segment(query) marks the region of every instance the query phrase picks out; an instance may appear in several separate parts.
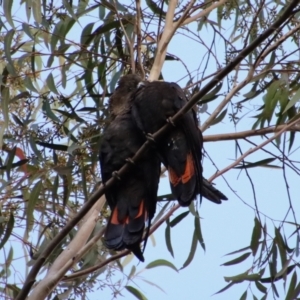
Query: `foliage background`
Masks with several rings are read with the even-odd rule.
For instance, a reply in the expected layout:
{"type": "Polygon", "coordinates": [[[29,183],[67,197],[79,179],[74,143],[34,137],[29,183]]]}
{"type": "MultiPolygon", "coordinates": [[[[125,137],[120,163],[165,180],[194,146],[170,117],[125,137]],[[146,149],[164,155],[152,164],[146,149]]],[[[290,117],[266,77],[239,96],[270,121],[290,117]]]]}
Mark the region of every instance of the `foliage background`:
{"type": "MultiPolygon", "coordinates": [[[[123,259],[127,252],[118,254],[108,253],[102,244],[101,238],[109,212],[102,197],[79,225],[74,227],[49,256],[41,255],[50,242],[75,215],[100,183],[96,152],[101,143],[101,133],[107,118],[107,101],[121,75],[133,70],[152,79],[162,78],[179,82],[191,98],[265,30],[282,14],[287,5],[281,2],[193,1],[156,1],[51,1],[29,0],[20,2],[3,0],[1,15],[1,91],[0,142],[1,146],[0,219],[1,276],[3,298],[15,298],[20,291],[31,267],[37,258],[46,260],[38,279],[45,279],[32,290],[31,299],[43,299],[46,286],[51,292],[50,299],[73,299],[101,293],[98,289],[111,290],[112,295],[130,294],[142,299],[152,293],[141,281],[149,272],[150,281],[164,289],[166,283],[159,279],[159,274],[169,274],[165,267],[153,275],[154,267],[165,266],[176,270],[187,267],[200,274],[200,287],[206,279],[213,288],[210,293],[220,291],[219,298],[224,300],[234,290],[234,298],[248,299],[296,299],[300,291],[299,274],[299,179],[298,142],[297,138],[299,105],[299,24],[297,7],[280,29],[262,42],[206,94],[197,105],[206,143],[205,176],[211,176],[231,200],[218,207],[203,202],[200,210],[197,202],[188,209],[179,209],[173,202],[160,202],[153,229],[158,228],[155,247],[148,245],[145,266],[137,266],[131,255],[123,259]],[[214,285],[209,269],[217,266],[212,262],[206,263],[202,252],[196,251],[197,245],[214,253],[212,261],[229,252],[235,252],[222,260],[232,276],[226,278],[223,286],[214,285]],[[169,34],[172,39],[165,58],[163,49],[169,34]],[[80,251],[91,234],[90,238],[82,257],[80,251]],[[220,255],[208,246],[220,247],[220,255]],[[84,277],[79,279],[80,270],[84,270],[84,277]],[[62,277],[68,271],[69,281],[62,277]],[[238,295],[234,288],[239,283],[238,295]]],[[[162,179],[161,198],[172,198],[166,188],[166,179],[162,179]]],[[[196,289],[188,280],[180,285],[185,287],[185,294],[196,289]]]]}

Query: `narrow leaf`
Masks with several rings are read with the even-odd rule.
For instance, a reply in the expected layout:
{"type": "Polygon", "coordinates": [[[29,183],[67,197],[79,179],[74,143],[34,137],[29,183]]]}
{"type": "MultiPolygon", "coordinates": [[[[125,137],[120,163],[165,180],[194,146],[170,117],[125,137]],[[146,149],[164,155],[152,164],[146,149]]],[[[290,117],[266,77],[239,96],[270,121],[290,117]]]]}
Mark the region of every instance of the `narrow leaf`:
{"type": "Polygon", "coordinates": [[[170,262],[166,260],[162,259],[157,259],[159,260],[156,260],[150,263],[146,266],[146,269],[150,269],[155,267],[162,266],[170,267],[171,268],[177,272],[178,272],[177,268],[170,262]]]}
{"type": "Polygon", "coordinates": [[[33,14],[35,21],[39,24],[43,23],[42,22],[42,20],[41,5],[40,0],[32,0],[32,6],[33,14]]]}
{"type": "Polygon", "coordinates": [[[205,248],[205,244],[202,234],[200,222],[200,215],[199,217],[198,213],[197,211],[196,213],[198,216],[195,216],[194,220],[195,232],[198,240],[200,244],[204,251],[206,250],[205,248]]]}
{"type": "Polygon", "coordinates": [[[28,233],[31,229],[33,224],[33,214],[35,207],[36,204],[38,200],[40,192],[42,188],[42,182],[41,180],[37,182],[33,188],[28,200],[27,210],[26,229],[28,233]]]}
{"type": "Polygon", "coordinates": [[[246,252],[248,253],[245,253],[240,256],[239,257],[227,262],[221,265],[223,266],[227,266],[237,264],[245,260],[250,256],[251,252],[246,252]]]}
{"type": "Polygon", "coordinates": [[[191,263],[193,259],[197,248],[197,243],[198,245],[197,241],[196,232],[194,231],[191,247],[189,255],[187,259],[184,263],[180,270],[184,269],[186,267],[191,263]]]}
{"type": "Polygon", "coordinates": [[[147,300],[147,299],[140,291],[135,288],[131,286],[125,286],[125,287],[127,290],[128,291],[138,299],[143,300],[147,300]]]}
{"type": "Polygon", "coordinates": [[[222,121],[226,115],[227,111],[227,109],[223,110],[210,124],[210,125],[214,125],[222,121]]]}
{"type": "Polygon", "coordinates": [[[186,217],[189,213],[189,211],[185,211],[187,212],[184,212],[179,215],[170,222],[170,227],[174,227],[176,225],[186,217]]]}
{"type": "Polygon", "coordinates": [[[260,280],[261,276],[261,275],[257,273],[253,274],[248,274],[247,272],[235,276],[225,277],[224,278],[226,282],[230,282],[230,281],[238,283],[245,281],[255,281],[260,280]]]}
{"type": "Polygon", "coordinates": [[[5,17],[5,19],[9,24],[12,28],[14,28],[14,24],[12,18],[12,14],[11,14],[13,2],[12,0],[3,0],[3,9],[5,17]]]}
{"type": "Polygon", "coordinates": [[[221,293],[228,289],[236,283],[234,282],[232,282],[230,283],[220,290],[213,295],[221,293]]]}
{"type": "Polygon", "coordinates": [[[261,236],[261,225],[258,219],[255,216],[254,223],[255,223],[252,234],[250,246],[251,250],[252,250],[253,256],[255,256],[259,245],[259,241],[261,236]]]}
{"type": "Polygon", "coordinates": [[[14,227],[14,216],[12,212],[11,211],[9,219],[6,225],[6,230],[2,239],[0,243],[0,250],[3,247],[8,240],[11,234],[14,227]]]}
{"type": "Polygon", "coordinates": [[[292,276],[288,291],[287,295],[285,299],[286,300],[292,300],[296,299],[294,297],[294,293],[297,281],[297,273],[298,272],[294,271],[293,276],[292,276]]]}
{"type": "Polygon", "coordinates": [[[165,235],[166,245],[168,250],[172,256],[173,258],[174,256],[174,254],[171,241],[171,228],[169,224],[169,220],[167,220],[167,225],[165,231],[165,235]]]}
{"type": "Polygon", "coordinates": [[[243,165],[235,167],[235,169],[242,169],[249,168],[260,167],[267,166],[267,165],[277,159],[275,158],[266,158],[268,159],[264,159],[253,163],[249,162],[245,162],[243,165]]]}
{"type": "Polygon", "coordinates": [[[255,281],[255,284],[258,290],[263,293],[267,293],[267,288],[258,281],[255,281]]]}
{"type": "Polygon", "coordinates": [[[295,94],[294,94],[292,98],[288,103],[283,112],[284,113],[298,102],[299,102],[300,98],[300,87],[295,94]]]}
{"type": "Polygon", "coordinates": [[[275,228],[275,239],[278,247],[281,260],[282,267],[283,266],[284,266],[287,260],[286,247],[284,240],[281,234],[279,229],[277,228],[275,228]]]}
{"type": "Polygon", "coordinates": [[[52,73],[49,73],[49,74],[46,80],[47,86],[51,92],[52,92],[58,95],[60,93],[57,90],[56,85],[54,81],[54,79],[52,73]]]}
{"type": "Polygon", "coordinates": [[[246,300],[247,298],[247,289],[242,295],[240,298],[240,300],[246,300]]]}
{"type": "Polygon", "coordinates": [[[17,76],[14,66],[14,65],[13,61],[11,57],[12,42],[14,34],[15,34],[15,30],[12,29],[5,34],[4,41],[4,50],[6,58],[8,62],[7,69],[11,75],[17,76]]]}

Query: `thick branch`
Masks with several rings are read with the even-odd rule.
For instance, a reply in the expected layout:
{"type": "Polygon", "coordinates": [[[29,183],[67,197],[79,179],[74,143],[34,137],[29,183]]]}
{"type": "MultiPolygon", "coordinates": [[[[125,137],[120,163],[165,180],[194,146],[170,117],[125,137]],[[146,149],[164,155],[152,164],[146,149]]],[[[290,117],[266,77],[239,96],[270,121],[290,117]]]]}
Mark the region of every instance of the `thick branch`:
{"type": "MultiPolygon", "coordinates": [[[[170,123],[172,122],[176,123],[179,119],[193,107],[195,103],[207,93],[221,80],[226,76],[250,53],[261,43],[266,39],[284,22],[290,17],[293,12],[293,10],[299,2],[298,0],[291,1],[291,3],[277,20],[264,32],[247,47],[243,49],[239,55],[229,63],[229,65],[225,67],[201,90],[196,94],[192,98],[172,119],[171,122],[165,125],[153,135],[155,139],[169,131],[172,126],[170,123]]],[[[83,206],[76,216],[58,233],[41,254],[29,273],[23,286],[16,299],[17,300],[21,300],[25,299],[35,281],[36,276],[47,258],[61,241],[91,208],[94,204],[104,193],[107,189],[112,187],[117,180],[114,176],[106,182],[105,187],[101,186],[83,206]]],[[[133,161],[136,162],[140,159],[142,155],[150,145],[150,142],[146,141],[133,158],[133,161]]],[[[126,163],[119,171],[120,178],[131,168],[131,163],[126,163]]],[[[170,1],[169,8],[172,2],[170,1]]]]}
{"type": "Polygon", "coordinates": [[[173,30],[173,18],[177,3],[177,0],[170,0],[169,3],[167,12],[166,17],[165,27],[162,35],[157,47],[157,51],[153,65],[153,66],[150,73],[149,78],[150,81],[155,80],[157,80],[161,71],[162,67],[165,57],[167,49],[167,46],[174,33],[173,30]]]}
{"type": "Polygon", "coordinates": [[[224,4],[227,0],[221,0],[218,2],[216,2],[211,5],[207,8],[203,10],[195,15],[191,17],[190,17],[183,21],[181,25],[186,25],[195,21],[203,17],[208,15],[210,12],[216,8],[217,8],[224,4]]]}
{"type": "Polygon", "coordinates": [[[58,256],[53,264],[49,270],[45,278],[39,282],[37,286],[34,289],[32,293],[28,298],[28,300],[34,300],[45,299],[47,296],[73,264],[76,263],[75,257],[77,258],[84,254],[88,250],[85,250],[87,245],[84,245],[90,236],[95,226],[98,217],[106,201],[105,196],[102,196],[95,204],[90,211],[86,214],[76,235],[64,251],[58,256]]]}

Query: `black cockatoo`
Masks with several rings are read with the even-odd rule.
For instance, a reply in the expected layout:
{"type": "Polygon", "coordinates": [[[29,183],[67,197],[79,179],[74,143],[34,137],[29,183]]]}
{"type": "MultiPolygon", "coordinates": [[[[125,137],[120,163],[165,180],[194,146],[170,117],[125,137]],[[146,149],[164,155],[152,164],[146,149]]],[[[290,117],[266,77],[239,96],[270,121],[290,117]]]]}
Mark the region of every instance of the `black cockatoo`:
{"type": "MultiPolygon", "coordinates": [[[[188,111],[171,130],[156,142],[155,146],[160,155],[162,161],[168,170],[171,189],[174,195],[182,206],[187,206],[195,199],[197,194],[199,194],[212,201],[219,204],[223,200],[227,200],[226,196],[212,186],[207,180],[202,177],[202,165],[201,165],[203,141],[201,132],[198,127],[198,123],[196,113],[192,110],[188,111]]],[[[140,82],[137,90],[132,97],[132,115],[137,125],[144,134],[152,134],[161,128],[167,121],[170,117],[174,115],[187,103],[187,99],[182,89],[175,83],[155,81],[153,82],[140,82]]]]}
{"type": "MultiPolygon", "coordinates": [[[[105,192],[106,198],[111,209],[111,215],[109,219],[105,234],[105,243],[107,248],[117,250],[130,249],[141,261],[145,261],[140,247],[140,243],[142,239],[146,221],[148,220],[148,229],[155,213],[156,207],[158,186],[160,174],[160,160],[158,156],[152,153],[152,149],[149,150],[138,163],[132,165],[130,170],[124,178],[120,178],[114,186],[105,192]]],[[[118,170],[126,163],[126,159],[133,157],[145,140],[143,133],[137,128],[132,118],[130,110],[130,102],[132,93],[136,90],[138,84],[141,80],[139,76],[135,75],[126,75],[121,78],[117,88],[110,99],[109,106],[111,121],[103,133],[101,148],[99,157],[101,166],[102,178],[104,183],[111,178],[113,172],[118,170]]]]}

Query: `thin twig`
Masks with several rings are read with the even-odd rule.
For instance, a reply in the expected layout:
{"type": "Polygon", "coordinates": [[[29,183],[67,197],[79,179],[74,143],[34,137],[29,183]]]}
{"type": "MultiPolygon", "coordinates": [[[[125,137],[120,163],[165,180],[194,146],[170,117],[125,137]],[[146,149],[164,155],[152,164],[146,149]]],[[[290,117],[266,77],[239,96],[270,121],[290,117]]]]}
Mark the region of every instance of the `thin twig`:
{"type": "Polygon", "coordinates": [[[141,48],[142,44],[141,25],[141,9],[140,0],[136,0],[136,25],[137,43],[137,60],[139,68],[139,72],[142,79],[145,79],[145,75],[144,68],[142,63],[141,48]]]}
{"type": "MultiPolygon", "coordinates": [[[[238,132],[220,134],[212,135],[207,135],[203,136],[203,141],[206,142],[211,142],[224,141],[242,139],[252,136],[260,136],[271,133],[275,133],[283,129],[286,125],[287,124],[284,125],[272,126],[260,129],[249,130],[238,132]]],[[[295,124],[291,127],[289,127],[288,131],[300,131],[300,122],[295,124]]]]}
{"type": "Polygon", "coordinates": [[[289,130],[289,128],[290,128],[296,125],[299,121],[300,120],[296,120],[291,123],[284,126],[283,127],[279,132],[275,133],[272,137],[255,147],[250,149],[247,151],[236,160],[236,161],[229,165],[225,168],[219,171],[209,178],[208,181],[211,182],[216,178],[222,175],[228,171],[229,170],[233,168],[241,162],[244,158],[260,149],[275,139],[283,133],[289,130]]]}
{"type": "MultiPolygon", "coordinates": [[[[209,117],[203,124],[201,127],[201,131],[204,132],[210,125],[214,120],[227,104],[231,101],[232,97],[248,83],[252,78],[254,73],[254,69],[252,68],[250,68],[250,69],[246,78],[246,79],[241,82],[237,85],[233,87],[223,100],[217,107],[214,111],[209,117]]],[[[237,69],[236,74],[237,76],[238,71],[237,69]]],[[[236,82],[237,79],[235,75],[236,80],[234,81],[236,82]]]]}

